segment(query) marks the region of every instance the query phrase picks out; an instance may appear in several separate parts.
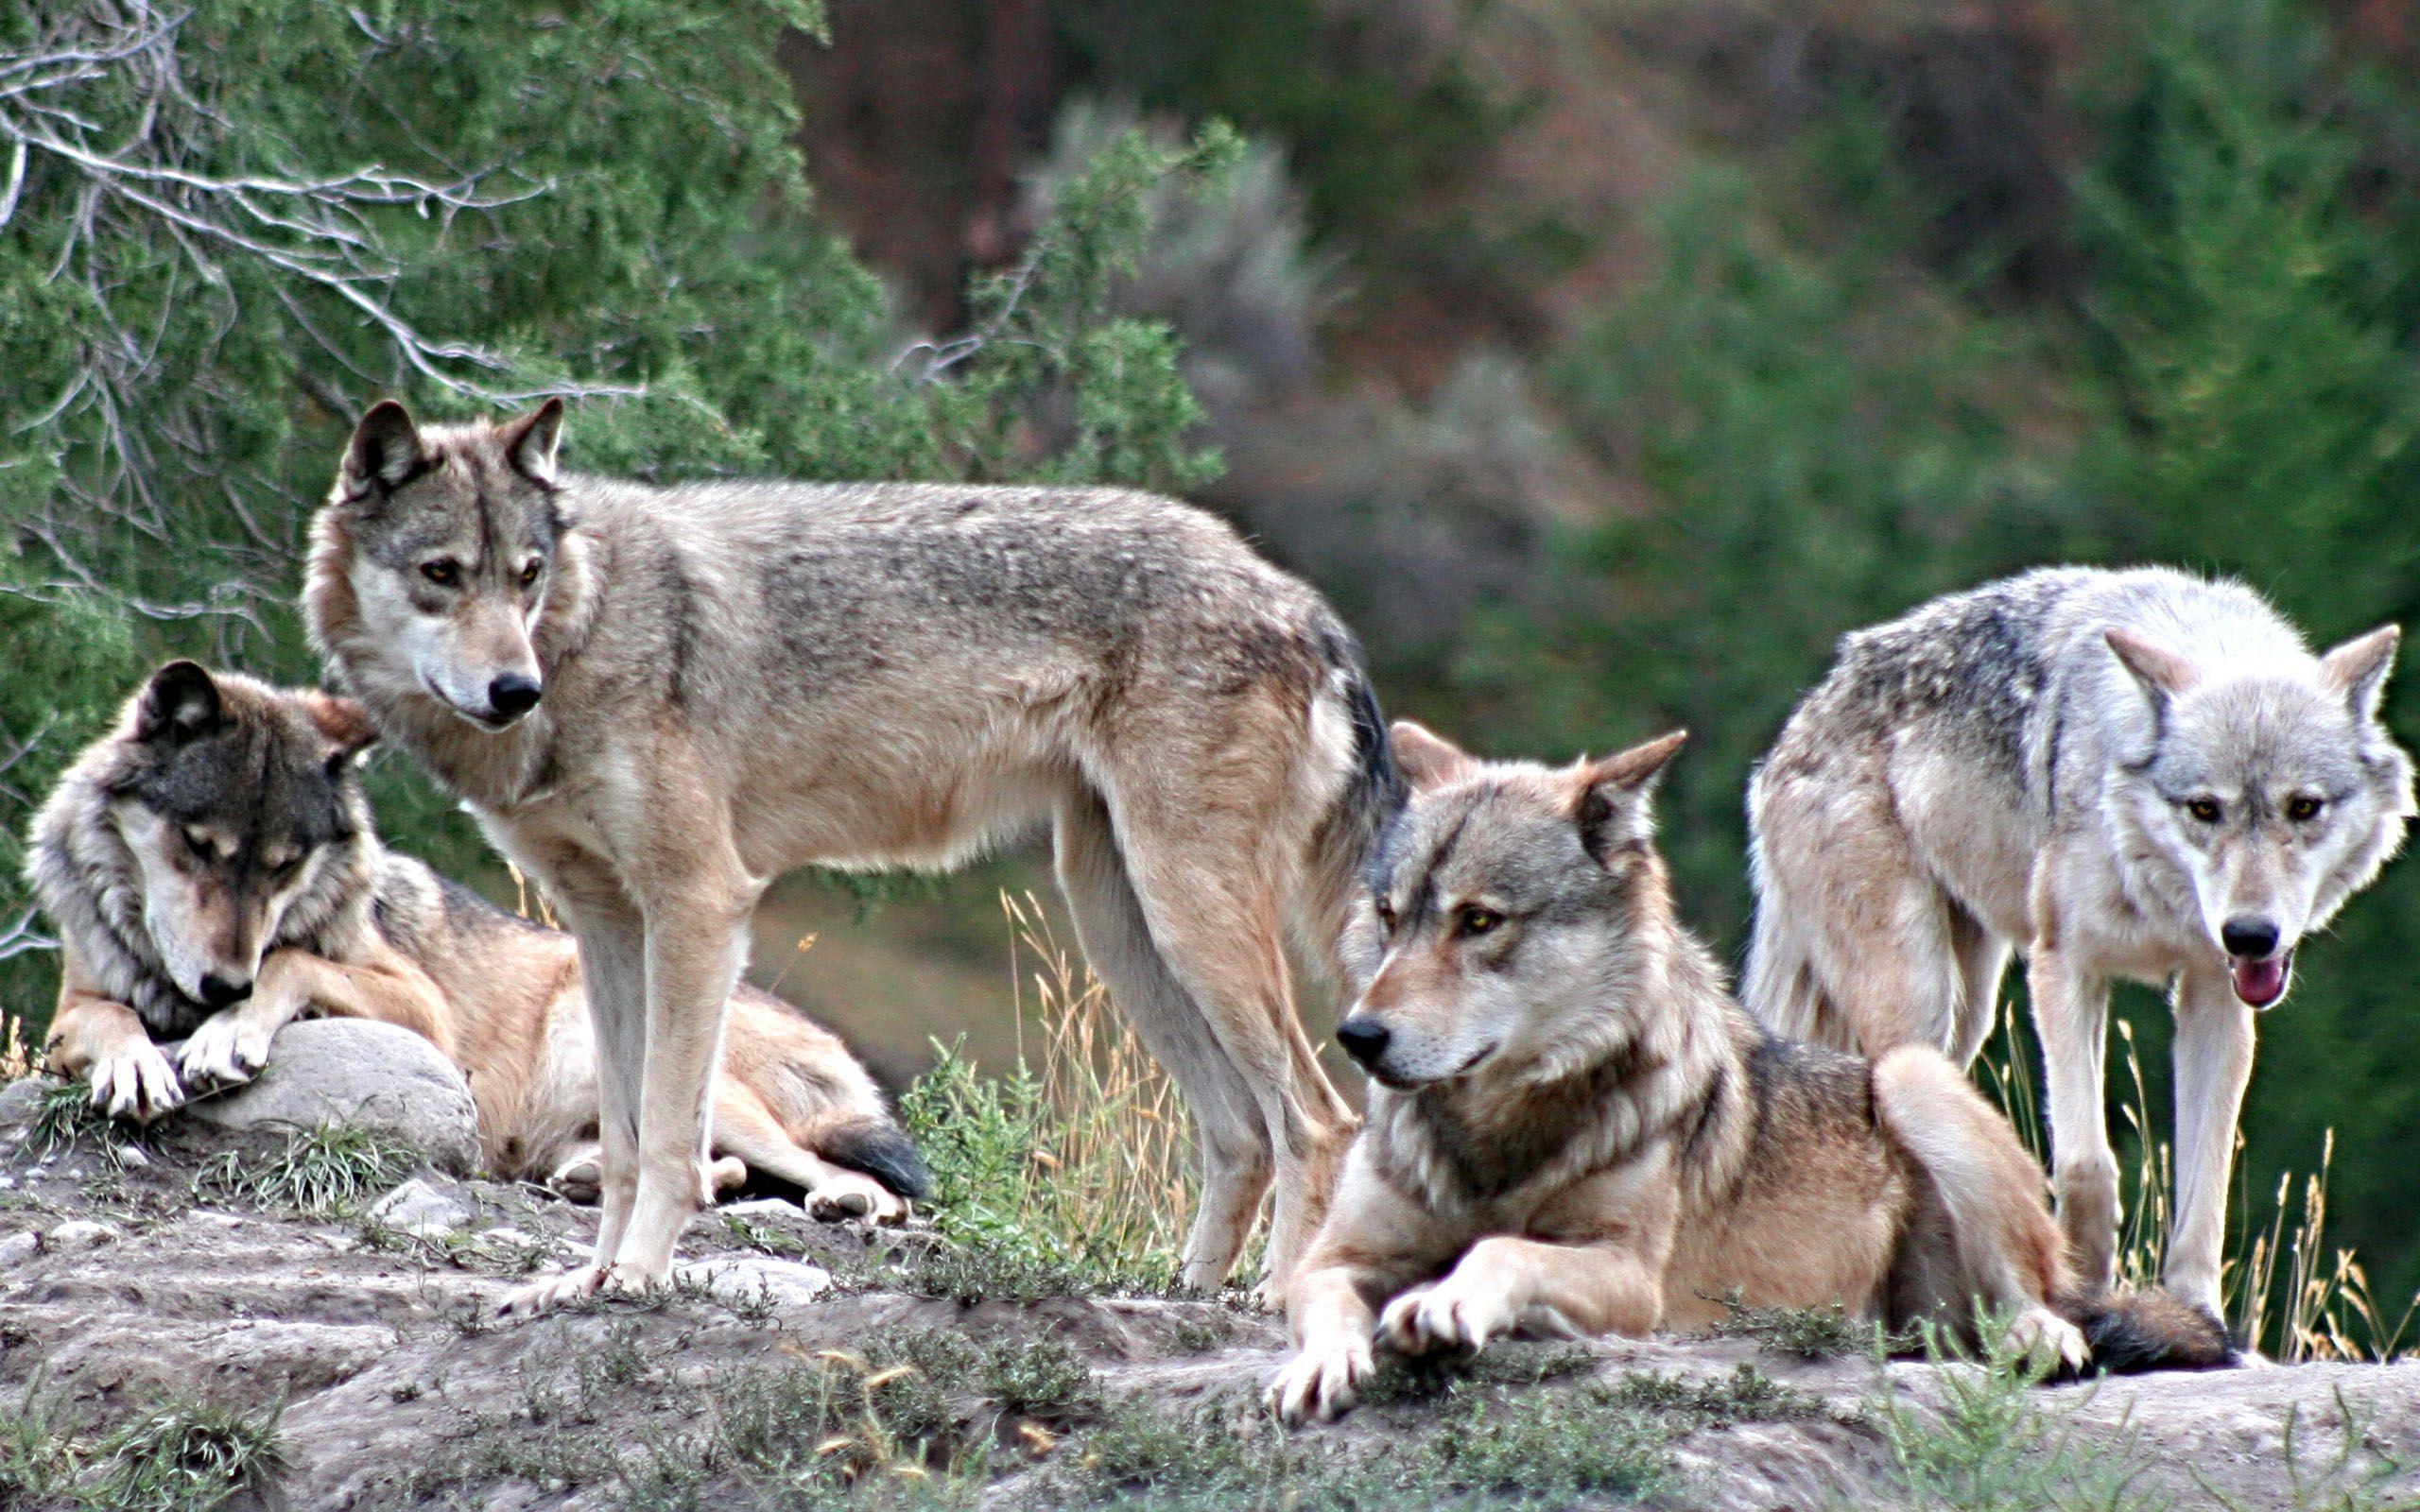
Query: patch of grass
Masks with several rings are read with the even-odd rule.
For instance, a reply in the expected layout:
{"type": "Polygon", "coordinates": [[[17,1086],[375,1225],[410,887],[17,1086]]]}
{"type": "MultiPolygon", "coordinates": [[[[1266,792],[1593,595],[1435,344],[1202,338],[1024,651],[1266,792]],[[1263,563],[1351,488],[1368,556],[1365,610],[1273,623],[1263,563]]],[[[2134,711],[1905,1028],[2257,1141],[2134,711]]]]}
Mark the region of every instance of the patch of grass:
{"type": "Polygon", "coordinates": [[[1693,1426],[1727,1426],[1741,1422],[1817,1419],[1833,1416],[1822,1399],[1777,1382],[1752,1364],[1742,1362],[1726,1377],[1696,1377],[1631,1371],[1604,1387],[1609,1400],[1616,1404],[1691,1419],[1693,1426]]]}
{"type": "Polygon", "coordinates": [[[191,1181],[195,1200],[239,1201],[260,1209],[313,1216],[348,1216],[426,1163],[423,1153],[388,1135],[354,1125],[325,1125],[287,1132],[282,1150],[266,1158],[233,1149],[220,1153],[203,1165],[191,1181]]]}
{"type": "Polygon", "coordinates": [[[0,1506],[28,1505],[38,1499],[62,1493],[73,1484],[78,1469],[77,1446],[78,1418],[63,1395],[50,1392],[39,1368],[15,1400],[0,1402],[0,1506]]]}
{"type": "Polygon", "coordinates": [[[285,1468],[278,1423],[282,1403],[249,1412],[190,1397],[177,1397],[119,1425],[101,1440],[97,1452],[102,1470],[95,1485],[83,1490],[89,1503],[128,1512],[207,1512],[238,1494],[271,1482],[285,1468]]]}
{"type": "Polygon", "coordinates": [[[1360,1393],[1363,1402],[1374,1405],[1433,1400],[1454,1390],[1493,1385],[1527,1386],[1584,1373],[1595,1367],[1596,1356],[1586,1346],[1576,1344],[1526,1344],[1514,1342],[1497,1345],[1475,1354],[1438,1353],[1412,1357],[1384,1354],[1376,1373],[1360,1393]]]}
{"type": "Polygon", "coordinates": [[[35,1160],[43,1160],[80,1144],[91,1146],[112,1175],[124,1170],[126,1151],[143,1146],[147,1135],[144,1125],[112,1118],[91,1102],[91,1089],[81,1081],[45,1077],[37,1095],[36,1113],[28,1127],[27,1144],[35,1160]]]}
{"type": "Polygon", "coordinates": [[[1001,895],[1011,934],[1011,977],[1020,1029],[1030,1021],[1039,1032],[1038,1052],[1000,1077],[987,1077],[952,1047],[935,1043],[936,1064],[900,1098],[901,1116],[933,1173],[933,1193],[925,1205],[936,1229],[961,1256],[910,1256],[907,1269],[922,1295],[1015,1301],[1048,1295],[1170,1290],[1179,1273],[1179,1247],[1195,1197],[1188,1121],[1174,1085],[1110,1006],[1105,989],[1059,940],[1037,901],[1001,895]]]}
{"type": "MultiPolygon", "coordinates": [[[[2152,1512],[2169,1502],[2135,1486],[2145,1463],[2130,1437],[2112,1446],[2081,1438],[2064,1418],[2046,1411],[2035,1388],[2043,1372],[1997,1343],[1973,1358],[1945,1346],[1938,1331],[1927,1329],[1926,1346],[1941,1398],[1938,1413],[1927,1414],[1888,1389],[1877,1397],[1868,1418],[1880,1428],[1891,1454],[1893,1476],[1908,1505],[1964,1512],[2152,1512]]],[[[2005,1331],[1990,1326],[1982,1337],[1998,1340],[2005,1331]]]]}
{"type": "Polygon", "coordinates": [[[1901,1337],[1887,1334],[1876,1324],[1855,1320],[1840,1306],[1796,1307],[1762,1307],[1746,1304],[1737,1293],[1718,1299],[1726,1309],[1729,1315],[1710,1331],[1712,1336],[1751,1339],[1769,1349],[1810,1360],[1876,1352],[1897,1352],[1916,1347],[1913,1336],[1901,1337]]]}
{"type": "Polygon", "coordinates": [[[1681,1479],[1668,1447],[1691,1423],[1668,1421],[1594,1383],[1571,1390],[1501,1389],[1464,1380],[1449,1388],[1431,1415],[1374,1449],[1351,1449],[1316,1435],[1288,1434],[1257,1411],[1214,1403],[1178,1414],[1134,1400],[1112,1408],[1095,1430],[1064,1448],[1044,1476],[1060,1502],[1277,1512],[1389,1512],[1395,1508],[1567,1503],[1575,1498],[1649,1499],[1677,1489],[1681,1479]]]}
{"type": "Polygon", "coordinates": [[[404,1256],[427,1263],[441,1263],[458,1269],[513,1276],[529,1275],[554,1262],[557,1251],[547,1240],[529,1236],[457,1230],[432,1235],[422,1235],[394,1227],[368,1213],[360,1211],[354,1221],[355,1237],[363,1247],[377,1253],[404,1256]]]}

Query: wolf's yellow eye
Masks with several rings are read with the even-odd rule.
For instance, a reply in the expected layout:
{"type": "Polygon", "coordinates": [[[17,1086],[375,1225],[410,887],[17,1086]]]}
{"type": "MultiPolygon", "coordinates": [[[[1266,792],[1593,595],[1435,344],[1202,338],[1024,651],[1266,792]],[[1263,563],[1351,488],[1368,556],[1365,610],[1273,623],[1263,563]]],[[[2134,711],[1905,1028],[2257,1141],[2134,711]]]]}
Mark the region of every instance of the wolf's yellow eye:
{"type": "Polygon", "coordinates": [[[1376,900],[1374,906],[1376,919],[1383,934],[1391,936],[1394,932],[1397,921],[1396,912],[1392,904],[1384,899],[1376,900]]]}
{"type": "Polygon", "coordinates": [[[538,579],[541,570],[541,561],[533,557],[525,566],[520,576],[520,582],[524,588],[533,585],[538,579]]]}
{"type": "Polygon", "coordinates": [[[2204,823],[2215,823],[2220,819],[2222,810],[2217,799],[2209,798],[2197,798],[2187,800],[2185,806],[2192,817],[2204,823]]]}
{"type": "Polygon", "coordinates": [[[2285,808],[2289,818],[2297,822],[2306,822],[2318,816],[2323,807],[2323,799],[2308,796],[2297,796],[2290,799],[2285,808]]]}
{"type": "Polygon", "coordinates": [[[450,586],[457,582],[459,575],[459,566],[453,558],[436,558],[422,564],[421,571],[430,582],[442,586],[450,586]]]}
{"type": "Polygon", "coordinates": [[[198,831],[188,829],[182,832],[182,837],[189,852],[198,859],[207,861],[215,859],[215,850],[208,837],[198,831]]]}
{"type": "Polygon", "coordinates": [[[1495,911],[1476,905],[1466,905],[1459,911],[1458,923],[1460,933],[1466,936],[1483,936],[1493,931],[1502,923],[1503,917],[1495,911]]]}

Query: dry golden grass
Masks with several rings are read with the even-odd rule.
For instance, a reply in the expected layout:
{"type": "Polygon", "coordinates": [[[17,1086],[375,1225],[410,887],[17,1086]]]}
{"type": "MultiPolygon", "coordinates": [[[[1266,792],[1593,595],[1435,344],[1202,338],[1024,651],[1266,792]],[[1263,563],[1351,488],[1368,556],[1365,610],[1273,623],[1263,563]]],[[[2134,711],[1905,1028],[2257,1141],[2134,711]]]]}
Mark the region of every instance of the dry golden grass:
{"type": "Polygon", "coordinates": [[[14,1080],[34,1074],[40,1064],[34,1040],[27,1035],[24,1020],[18,1016],[0,1009],[0,1082],[14,1080]]]}
{"type": "Polygon", "coordinates": [[[1078,953],[1063,944],[1047,913],[1030,892],[999,896],[1011,936],[1011,974],[1020,1061],[1038,1080],[1043,1138],[1032,1155],[1038,1178],[1026,1184],[1027,1217],[1042,1231],[1091,1235],[1116,1253],[1176,1255],[1195,1201],[1196,1181],[1187,1113],[1173,1081],[1137,1038],[1078,953]]]}

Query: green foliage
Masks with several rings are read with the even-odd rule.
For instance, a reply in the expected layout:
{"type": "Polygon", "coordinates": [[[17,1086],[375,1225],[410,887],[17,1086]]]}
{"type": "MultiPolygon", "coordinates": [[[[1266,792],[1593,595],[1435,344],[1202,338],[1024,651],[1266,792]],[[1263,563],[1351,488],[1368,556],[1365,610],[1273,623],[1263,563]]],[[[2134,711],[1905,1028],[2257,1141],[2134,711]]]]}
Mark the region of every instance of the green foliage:
{"type": "Polygon", "coordinates": [[[1176,1256],[1159,1251],[1139,1252],[1075,1224],[1051,1222],[1063,1210],[1035,1200],[1035,1187],[1055,1180],[1058,1163],[1051,1147],[1063,1128],[1040,1079],[1023,1063],[1002,1077],[985,1077],[955,1049],[936,1043],[934,1065],[899,1098],[899,1114],[932,1173],[932,1192],[924,1206],[941,1245],[904,1255],[900,1266],[869,1275],[870,1283],[959,1300],[1034,1300],[1053,1295],[1088,1295],[1106,1290],[1166,1291],[1175,1280],[1176,1256]]]}
{"type": "MultiPolygon", "coordinates": [[[[1107,288],[1141,248],[1160,185],[1211,186],[1238,149],[1222,129],[1173,146],[1130,133],[1068,181],[1019,268],[977,287],[975,331],[942,347],[908,352],[880,283],[816,219],[795,144],[796,110],[775,52],[786,33],[822,30],[814,0],[758,0],[700,8],[615,5],[551,20],[502,0],[298,8],[211,0],[190,10],[21,7],[0,21],[0,58],[45,83],[12,94],[0,148],[24,150],[26,170],[0,239],[0,635],[20,659],[0,700],[0,992],[37,1022],[47,1013],[48,954],[7,956],[9,922],[26,910],[14,846],[41,789],[150,659],[186,653],[291,679],[312,672],[290,605],[310,503],[324,490],[350,421],[376,394],[397,393],[437,417],[485,413],[552,391],[582,396],[568,434],[578,467],[651,476],[752,471],[800,476],[1097,480],[1181,487],[1215,472],[1166,326],[1115,316],[1107,288]]],[[[477,852],[467,826],[404,762],[373,772],[373,792],[390,832],[458,870],[477,852]]]]}
{"type": "Polygon", "coordinates": [[[278,1423],[282,1408],[277,1404],[251,1412],[218,1405],[199,1398],[179,1396],[127,1420],[100,1440],[96,1451],[104,1468],[97,1486],[87,1489],[87,1504],[128,1512],[209,1512],[240,1493],[268,1486],[284,1468],[278,1423]]]}
{"type": "Polygon", "coordinates": [[[1711,168],[1675,193],[1654,226],[1660,272],[1567,351],[1553,369],[1564,401],[1608,463],[1636,471],[1656,492],[1656,509],[1567,531],[1537,590],[1487,621],[1447,673],[1483,746],[1507,752],[1601,751],[1679,724],[1694,738],[1663,789],[1664,836],[1696,924],[1729,934],[1745,917],[1741,780],[1842,631],[1930,594],[2029,559],[2059,507],[2048,461],[2024,440],[1996,397],[2024,361],[2016,334],[1929,293],[1861,238],[1834,246],[1810,226],[1774,226],[1754,180],[1711,168]]]}
{"type": "Polygon", "coordinates": [[[1940,1368],[1930,1377],[1939,1393],[1937,1407],[1928,1412],[1891,1390],[1877,1394],[1871,1416],[1882,1430],[1906,1505],[1968,1512],[2035,1512],[2039,1509],[2100,1508],[2109,1512],[2148,1512],[2169,1504],[2168,1499],[2134,1486],[2142,1465],[2130,1445],[2113,1447],[2080,1439],[2063,1418],[2044,1408],[2034,1389],[2040,1374],[2011,1351],[1997,1348],[1977,1362],[1966,1363],[1931,1343],[1927,1352],[1940,1368]]]}

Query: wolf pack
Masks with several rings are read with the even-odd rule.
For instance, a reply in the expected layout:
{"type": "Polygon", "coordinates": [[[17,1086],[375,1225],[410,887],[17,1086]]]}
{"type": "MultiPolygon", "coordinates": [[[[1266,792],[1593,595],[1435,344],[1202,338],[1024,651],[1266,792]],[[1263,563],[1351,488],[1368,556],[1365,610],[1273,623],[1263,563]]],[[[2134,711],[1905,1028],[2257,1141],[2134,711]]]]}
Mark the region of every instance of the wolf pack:
{"type": "Polygon", "coordinates": [[[2379,719],[2399,633],[2390,625],[2319,653],[2249,588],[2165,569],[2048,568],[1945,597],[1845,640],[1749,782],[1754,925],[1740,990],[1682,920],[1655,840],[1654,792],[1684,734],[1562,765],[1482,758],[1416,723],[1386,721],[1356,638],[1326,604],[1208,512],[1134,490],[1060,487],[610,481],[558,467],[562,404],[506,419],[426,426],[390,401],[361,418],[314,523],[301,604],[331,688],[285,689],[184,660],[160,666],[58,784],[34,822],[28,875],[62,945],[62,986],[44,1057],[112,1116],[147,1121],[251,1079],[298,1016],[360,1016],[423,1034],[466,1074],[489,1165],[599,1207],[591,1259],[508,1297],[510,1314],[662,1285],[691,1214],[736,1188],[786,1190],[821,1219],[899,1222],[927,1176],[870,1075],[834,1034],[741,979],[751,911],[770,883],[798,867],[940,869],[1042,830],[1086,960],[1186,1098],[1201,1169],[1182,1281],[1220,1288],[1270,1212],[1255,1301],[1286,1313],[1296,1349],[1268,1389],[1288,1423],[1343,1413],[1385,1355],[1478,1350],[1501,1338],[1698,1328],[1736,1306],[1818,1307],[2018,1351],[2048,1372],[2217,1366],[2256,1360],[2225,1325],[2221,1284],[2227,1193],[2258,1018],[2288,993],[2297,952],[2394,853],[2414,808],[2412,765],[2379,719]],[[2118,1286],[2119,1181],[2103,1112],[2109,988],[2119,978],[2165,988],[2174,1015],[2174,1198],[2160,1285],[2118,1286]],[[381,740],[417,759],[541,894],[554,928],[506,910],[380,843],[357,766],[381,740]],[[2049,1174],[1969,1079],[2020,952],[2048,1088],[2049,1174]],[[1325,1074],[1299,1004],[1334,1003],[1337,1046],[1368,1079],[1360,1115],[1325,1074]]]}

